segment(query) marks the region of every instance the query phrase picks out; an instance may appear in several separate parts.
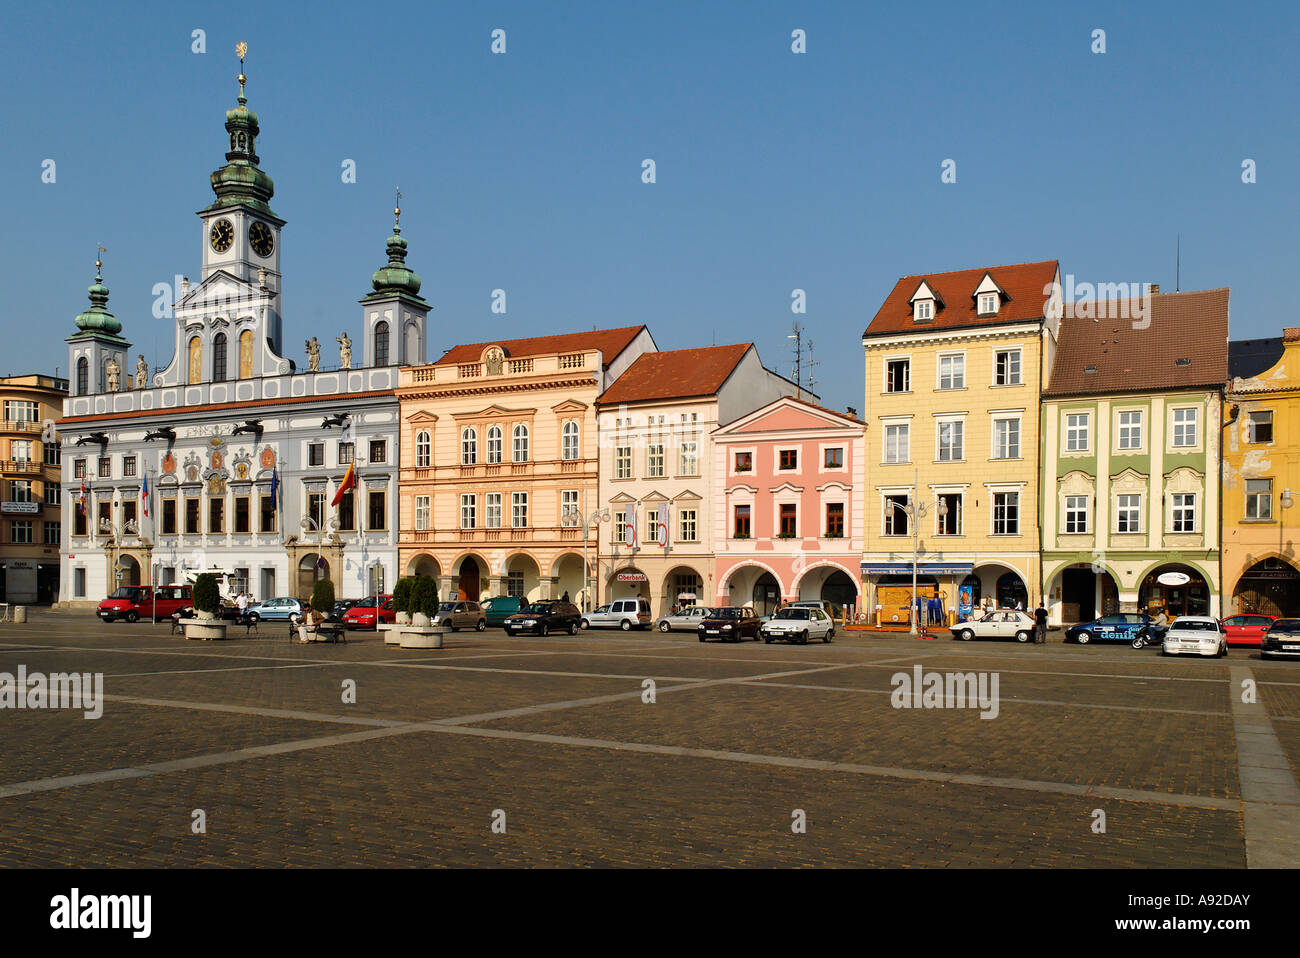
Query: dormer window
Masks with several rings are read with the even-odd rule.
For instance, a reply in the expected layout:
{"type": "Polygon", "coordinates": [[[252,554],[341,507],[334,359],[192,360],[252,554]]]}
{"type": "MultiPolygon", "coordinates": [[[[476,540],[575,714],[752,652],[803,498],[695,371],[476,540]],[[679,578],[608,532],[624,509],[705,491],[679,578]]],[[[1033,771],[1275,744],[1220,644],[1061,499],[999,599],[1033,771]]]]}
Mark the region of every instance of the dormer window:
{"type": "Polygon", "coordinates": [[[998,307],[998,297],[996,293],[980,293],[978,303],[978,311],[979,315],[983,316],[996,315],[998,307]]]}
{"type": "Polygon", "coordinates": [[[919,299],[914,304],[914,321],[919,323],[932,321],[934,317],[934,301],[930,299],[919,299]]]}
{"type": "Polygon", "coordinates": [[[1002,303],[1007,299],[1005,292],[993,278],[991,274],[986,272],[974,292],[977,309],[977,316],[982,317],[996,316],[1002,303]]]}

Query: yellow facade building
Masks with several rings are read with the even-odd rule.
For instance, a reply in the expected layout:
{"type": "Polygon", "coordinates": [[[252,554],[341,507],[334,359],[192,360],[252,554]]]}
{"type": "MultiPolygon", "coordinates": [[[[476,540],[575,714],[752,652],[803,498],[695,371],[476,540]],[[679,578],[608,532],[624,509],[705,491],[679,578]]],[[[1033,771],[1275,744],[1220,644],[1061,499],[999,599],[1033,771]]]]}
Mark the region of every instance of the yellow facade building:
{"type": "Polygon", "coordinates": [[[1300,616],[1300,509],[1295,505],[1300,498],[1300,327],[1287,328],[1281,340],[1256,340],[1229,344],[1229,372],[1232,377],[1226,398],[1223,467],[1223,582],[1233,590],[1224,612],[1257,612],[1280,616],[1300,616]]]}
{"type": "MultiPolygon", "coordinates": [[[[1052,360],[1062,310],[1058,262],[1045,262],[909,276],[899,280],[864,333],[866,450],[862,579],[865,611],[878,613],[883,623],[907,622],[915,560],[919,595],[942,600],[945,619],[990,602],[1002,607],[1033,608],[1041,596],[1038,522],[1040,397],[1052,360]]],[[[934,618],[935,605],[924,609],[934,618]]]]}

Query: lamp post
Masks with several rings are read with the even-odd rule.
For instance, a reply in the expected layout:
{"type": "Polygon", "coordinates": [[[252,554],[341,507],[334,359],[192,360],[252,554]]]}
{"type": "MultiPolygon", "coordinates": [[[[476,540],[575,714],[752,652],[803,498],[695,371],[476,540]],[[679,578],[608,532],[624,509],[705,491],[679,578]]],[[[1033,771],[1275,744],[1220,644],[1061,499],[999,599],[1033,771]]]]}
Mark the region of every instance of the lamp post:
{"type": "Polygon", "coordinates": [[[583,522],[584,604],[589,606],[582,611],[590,611],[591,602],[590,598],[592,578],[588,563],[588,539],[591,528],[603,521],[610,521],[610,513],[608,508],[598,509],[593,512],[582,522],[582,515],[577,506],[571,505],[565,508],[562,514],[562,522],[571,523],[583,522]]]}
{"type": "MultiPolygon", "coordinates": [[[[300,522],[300,526],[305,533],[309,534],[314,531],[318,538],[318,545],[315,562],[313,566],[313,592],[318,579],[318,572],[322,558],[323,540],[325,529],[314,517],[304,516],[300,522]]],[[[336,518],[331,518],[327,524],[331,534],[336,532],[338,524],[336,518]]]]}
{"type": "Polygon", "coordinates": [[[115,585],[120,575],[118,568],[118,554],[120,546],[120,540],[123,536],[123,531],[127,535],[139,535],[138,528],[135,519],[127,520],[122,527],[116,527],[108,517],[100,517],[99,532],[107,536],[111,544],[111,567],[114,574],[115,585]]]}
{"type": "MultiPolygon", "coordinates": [[[[914,483],[908,505],[893,503],[894,507],[904,513],[908,518],[913,534],[912,589],[909,617],[912,636],[917,634],[917,590],[919,547],[919,520],[928,515],[929,511],[926,504],[919,501],[918,475],[914,470],[914,483]]],[[[947,516],[948,510],[946,502],[936,496],[934,500],[938,516],[942,519],[947,516]]]]}

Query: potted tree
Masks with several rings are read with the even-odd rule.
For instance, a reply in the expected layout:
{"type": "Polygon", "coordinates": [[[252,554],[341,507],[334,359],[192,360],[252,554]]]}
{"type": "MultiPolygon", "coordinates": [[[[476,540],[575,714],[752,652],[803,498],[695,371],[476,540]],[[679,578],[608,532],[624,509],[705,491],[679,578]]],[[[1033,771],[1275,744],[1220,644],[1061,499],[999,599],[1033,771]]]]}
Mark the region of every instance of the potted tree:
{"type": "Polygon", "coordinates": [[[218,618],[220,607],[220,592],[217,576],[205,572],[196,578],[192,593],[195,618],[184,622],[186,639],[205,640],[222,640],[226,638],[226,623],[218,618]]]}
{"type": "Polygon", "coordinates": [[[416,579],[413,586],[409,602],[412,609],[411,624],[417,628],[428,628],[433,616],[437,612],[438,602],[438,597],[433,577],[421,576],[416,579]]]}
{"type": "Polygon", "coordinates": [[[411,610],[410,605],[413,585],[415,580],[411,577],[400,577],[394,585],[392,597],[392,604],[396,614],[396,623],[400,625],[408,625],[411,621],[411,610]]]}
{"type": "Polygon", "coordinates": [[[332,615],[335,603],[335,592],[333,582],[328,579],[320,579],[314,585],[310,601],[311,607],[326,616],[332,615]]]}

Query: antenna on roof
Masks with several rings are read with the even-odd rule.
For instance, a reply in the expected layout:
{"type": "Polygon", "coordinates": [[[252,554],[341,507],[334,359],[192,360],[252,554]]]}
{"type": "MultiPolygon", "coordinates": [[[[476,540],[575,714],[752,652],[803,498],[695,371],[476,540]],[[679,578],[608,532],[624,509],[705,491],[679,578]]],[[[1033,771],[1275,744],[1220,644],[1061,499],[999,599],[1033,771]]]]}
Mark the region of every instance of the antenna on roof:
{"type": "Polygon", "coordinates": [[[792,377],[796,385],[802,387],[802,329],[797,321],[793,323],[793,333],[786,337],[795,341],[794,346],[794,360],[792,373],[792,377]]]}
{"type": "Polygon", "coordinates": [[[1178,234],[1176,244],[1176,292],[1180,292],[1180,265],[1181,257],[1180,253],[1181,239],[1180,234],[1178,234]]]}
{"type": "Polygon", "coordinates": [[[818,363],[813,357],[813,341],[809,339],[807,345],[808,359],[807,357],[808,375],[808,384],[807,389],[809,393],[815,393],[815,386],[816,380],[814,374],[814,370],[818,363]]]}

